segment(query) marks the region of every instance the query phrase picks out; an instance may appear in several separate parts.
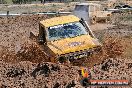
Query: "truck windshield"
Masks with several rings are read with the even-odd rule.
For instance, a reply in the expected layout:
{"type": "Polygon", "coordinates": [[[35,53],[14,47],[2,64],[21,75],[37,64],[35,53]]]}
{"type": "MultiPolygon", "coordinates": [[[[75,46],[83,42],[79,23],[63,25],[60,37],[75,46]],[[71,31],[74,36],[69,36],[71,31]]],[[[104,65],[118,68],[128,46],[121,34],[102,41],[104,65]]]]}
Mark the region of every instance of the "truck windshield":
{"type": "Polygon", "coordinates": [[[47,33],[48,31],[47,36],[48,34],[48,40],[51,41],[62,39],[72,37],[70,38],[76,37],[81,35],[85,35],[88,34],[84,26],[79,22],[75,22],[73,23],[69,23],[61,25],[53,26],[54,27],[49,27],[47,33]]]}

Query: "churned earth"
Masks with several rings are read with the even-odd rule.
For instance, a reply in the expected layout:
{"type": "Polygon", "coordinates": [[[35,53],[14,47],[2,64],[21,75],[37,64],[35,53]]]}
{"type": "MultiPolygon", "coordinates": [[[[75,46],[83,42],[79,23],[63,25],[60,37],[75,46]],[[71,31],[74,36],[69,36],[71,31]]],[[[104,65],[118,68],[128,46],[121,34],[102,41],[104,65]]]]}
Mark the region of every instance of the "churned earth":
{"type": "MultiPolygon", "coordinates": [[[[38,32],[39,25],[38,24],[40,20],[43,20],[51,17],[44,15],[31,15],[29,16],[20,16],[11,18],[5,18],[1,17],[0,20],[0,84],[1,88],[72,88],[70,87],[77,88],[83,88],[80,84],[81,77],[79,72],[82,68],[79,66],[73,66],[70,64],[64,64],[47,62],[46,56],[44,56],[44,52],[40,50],[34,42],[30,40],[29,36],[31,30],[38,32]]],[[[130,24],[117,24],[119,25],[114,24],[114,26],[111,26],[106,29],[102,30],[93,30],[96,36],[103,45],[104,54],[103,58],[104,60],[100,63],[93,65],[95,66],[89,67],[85,67],[85,69],[90,70],[92,77],[92,79],[124,79],[131,80],[132,78],[132,51],[131,53],[132,48],[131,43],[132,45],[132,25],[130,24]]],[[[118,88],[131,88],[132,84],[131,82],[129,86],[117,87],[118,88]]],[[[104,88],[102,87],[91,87],[94,88],[104,88]]],[[[112,87],[103,87],[106,88],[114,88],[112,87]]],[[[97,26],[95,25],[95,29],[97,26]]],[[[94,27],[90,27],[93,29],[94,27]]]]}

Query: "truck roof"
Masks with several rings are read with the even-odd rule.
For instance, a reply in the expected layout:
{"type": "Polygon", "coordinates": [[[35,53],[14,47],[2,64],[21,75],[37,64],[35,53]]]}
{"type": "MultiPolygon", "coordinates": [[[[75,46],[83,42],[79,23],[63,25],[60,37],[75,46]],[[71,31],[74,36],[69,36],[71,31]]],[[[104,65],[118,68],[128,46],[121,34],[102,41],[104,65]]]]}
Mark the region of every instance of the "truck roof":
{"type": "Polygon", "coordinates": [[[48,27],[54,26],[57,25],[64,24],[72,22],[75,22],[81,20],[79,18],[73,15],[70,15],[66,16],[56,17],[48,19],[41,21],[40,22],[43,26],[48,27]]]}

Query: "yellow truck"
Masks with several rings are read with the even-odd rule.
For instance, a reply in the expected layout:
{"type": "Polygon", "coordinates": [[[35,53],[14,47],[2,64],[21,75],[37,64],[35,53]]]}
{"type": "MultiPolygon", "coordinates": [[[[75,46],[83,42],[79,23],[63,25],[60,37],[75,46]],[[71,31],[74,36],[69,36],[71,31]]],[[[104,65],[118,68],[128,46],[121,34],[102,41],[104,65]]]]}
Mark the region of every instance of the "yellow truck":
{"type": "Polygon", "coordinates": [[[69,62],[76,60],[84,59],[91,55],[94,51],[98,51],[101,50],[101,45],[95,37],[89,27],[87,23],[83,19],[79,19],[79,18],[73,15],[70,15],[66,16],[56,17],[48,19],[41,21],[40,22],[39,27],[38,42],[41,47],[45,53],[48,57],[51,62],[53,62],[60,61],[58,62],[71,61],[69,62]]]}

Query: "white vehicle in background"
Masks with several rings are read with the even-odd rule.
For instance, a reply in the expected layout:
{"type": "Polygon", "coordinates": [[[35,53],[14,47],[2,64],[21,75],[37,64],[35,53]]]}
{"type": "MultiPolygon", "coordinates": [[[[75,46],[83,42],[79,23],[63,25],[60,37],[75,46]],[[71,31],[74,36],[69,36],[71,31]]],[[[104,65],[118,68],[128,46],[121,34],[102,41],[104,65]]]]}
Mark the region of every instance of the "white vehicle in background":
{"type": "Polygon", "coordinates": [[[83,18],[85,20],[89,23],[95,24],[95,23],[104,20],[102,21],[108,22],[106,21],[110,20],[110,18],[111,14],[112,16],[111,11],[106,11],[101,4],[89,3],[79,3],[81,4],[77,4],[75,7],[74,11],[74,15],[78,16],[79,18],[83,18]]]}

